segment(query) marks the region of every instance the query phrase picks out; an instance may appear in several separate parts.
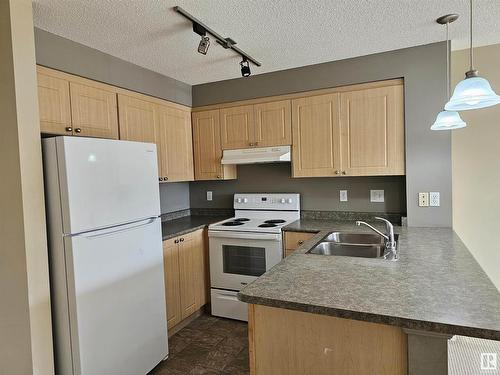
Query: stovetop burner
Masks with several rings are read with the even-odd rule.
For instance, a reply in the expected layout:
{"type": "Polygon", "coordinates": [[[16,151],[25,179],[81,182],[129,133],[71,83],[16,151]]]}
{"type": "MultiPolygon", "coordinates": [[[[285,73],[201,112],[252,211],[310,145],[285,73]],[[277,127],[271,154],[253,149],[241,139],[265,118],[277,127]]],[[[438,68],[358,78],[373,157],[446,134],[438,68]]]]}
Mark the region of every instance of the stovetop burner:
{"type": "Polygon", "coordinates": [[[285,223],[286,221],[282,219],[273,219],[269,220],[265,220],[264,223],[269,224],[276,224],[285,223]]]}
{"type": "Polygon", "coordinates": [[[234,221],[241,222],[246,222],[251,220],[248,218],[235,218],[234,221]]]}
{"type": "Polygon", "coordinates": [[[224,226],[235,226],[244,225],[244,222],[233,220],[235,221],[230,221],[222,223],[221,225],[224,226]]]}
{"type": "Polygon", "coordinates": [[[272,227],[277,227],[277,224],[271,223],[264,223],[257,226],[260,227],[265,228],[272,227]]]}

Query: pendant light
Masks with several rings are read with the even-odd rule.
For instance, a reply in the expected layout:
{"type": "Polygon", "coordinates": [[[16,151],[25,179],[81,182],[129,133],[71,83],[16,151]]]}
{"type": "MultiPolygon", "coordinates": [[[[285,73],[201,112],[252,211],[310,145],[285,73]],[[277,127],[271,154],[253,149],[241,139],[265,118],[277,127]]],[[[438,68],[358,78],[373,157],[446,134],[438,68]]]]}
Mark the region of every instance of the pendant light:
{"type": "Polygon", "coordinates": [[[469,51],[470,66],[469,70],[465,74],[466,78],[456,85],[453,95],[449,101],[445,106],[445,110],[458,111],[476,109],[492,106],[500,103],[500,97],[492,89],[488,81],[483,78],[478,76],[478,71],[473,68],[473,7],[472,0],[470,0],[470,53],[469,51]]]}
{"type": "MultiPolygon", "coordinates": [[[[456,129],[463,128],[467,125],[461,118],[458,112],[454,111],[450,111],[444,110],[438,114],[434,123],[431,127],[431,130],[451,130],[456,129]]],[[[456,14],[448,14],[437,19],[436,22],[442,25],[446,25],[446,49],[447,56],[446,69],[446,74],[447,78],[446,83],[447,91],[447,95],[446,99],[449,100],[450,88],[450,62],[449,28],[449,24],[457,20],[459,16],[456,14]]]]}

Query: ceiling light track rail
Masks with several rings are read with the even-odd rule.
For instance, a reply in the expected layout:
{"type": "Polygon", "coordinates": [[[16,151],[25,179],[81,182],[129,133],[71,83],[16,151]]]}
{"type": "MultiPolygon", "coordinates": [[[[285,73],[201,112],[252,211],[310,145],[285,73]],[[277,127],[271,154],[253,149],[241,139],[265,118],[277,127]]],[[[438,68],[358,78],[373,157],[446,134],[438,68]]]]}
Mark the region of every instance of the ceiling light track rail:
{"type": "Polygon", "coordinates": [[[230,38],[225,38],[209,27],[201,21],[189,13],[179,6],[176,6],[172,9],[192,22],[193,26],[193,31],[198,34],[202,36],[209,34],[216,39],[216,41],[226,49],[231,49],[241,56],[243,59],[248,61],[259,67],[261,66],[261,63],[245,52],[239,48],[235,46],[236,42],[230,38]]]}

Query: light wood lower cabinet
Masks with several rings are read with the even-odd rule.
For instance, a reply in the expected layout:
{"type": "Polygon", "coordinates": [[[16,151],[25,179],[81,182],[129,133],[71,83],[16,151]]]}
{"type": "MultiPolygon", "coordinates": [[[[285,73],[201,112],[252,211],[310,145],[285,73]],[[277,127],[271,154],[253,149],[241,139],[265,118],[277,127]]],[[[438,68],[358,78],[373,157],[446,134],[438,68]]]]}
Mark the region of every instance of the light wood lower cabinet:
{"type": "Polygon", "coordinates": [[[284,257],[286,257],[292,253],[300,246],[305,242],[311,238],[316,235],[316,233],[306,232],[290,232],[286,231],[284,234],[284,257]]]}
{"type": "Polygon", "coordinates": [[[167,315],[167,325],[169,329],[173,327],[197,311],[208,302],[209,289],[208,278],[208,253],[205,230],[197,230],[197,231],[164,241],[163,244],[165,279],[167,315]]]}
{"type": "Polygon", "coordinates": [[[302,375],[306,374],[323,375],[339,374],[346,375],[371,375],[375,374],[392,375],[407,375],[407,337],[401,328],[387,325],[352,320],[258,305],[249,305],[249,337],[250,375],[302,375]]]}
{"type": "Polygon", "coordinates": [[[194,157],[194,174],[196,180],[215,180],[236,179],[236,165],[221,165],[222,153],[220,130],[220,115],[219,110],[210,110],[206,111],[196,112],[192,114],[192,124],[194,157]]]}

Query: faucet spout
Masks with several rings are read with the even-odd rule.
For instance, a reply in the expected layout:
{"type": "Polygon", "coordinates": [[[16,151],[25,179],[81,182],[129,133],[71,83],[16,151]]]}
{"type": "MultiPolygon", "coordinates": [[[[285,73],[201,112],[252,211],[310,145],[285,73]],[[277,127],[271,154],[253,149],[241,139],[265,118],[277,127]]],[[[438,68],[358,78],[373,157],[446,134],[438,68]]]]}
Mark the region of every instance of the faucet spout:
{"type": "Polygon", "coordinates": [[[356,221],[356,225],[359,226],[364,225],[368,227],[375,232],[384,238],[388,241],[390,241],[390,238],[385,234],[380,231],[371,225],[363,221],[356,221]]]}
{"type": "Polygon", "coordinates": [[[385,248],[386,246],[386,251],[384,255],[384,258],[395,261],[398,260],[397,245],[395,239],[393,226],[391,222],[383,218],[375,217],[375,219],[383,221],[386,224],[387,234],[382,233],[382,232],[375,228],[371,225],[363,221],[356,221],[357,226],[365,225],[378,234],[383,237],[386,241],[385,248]]]}

